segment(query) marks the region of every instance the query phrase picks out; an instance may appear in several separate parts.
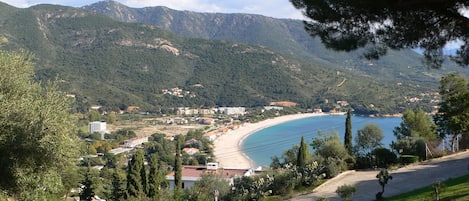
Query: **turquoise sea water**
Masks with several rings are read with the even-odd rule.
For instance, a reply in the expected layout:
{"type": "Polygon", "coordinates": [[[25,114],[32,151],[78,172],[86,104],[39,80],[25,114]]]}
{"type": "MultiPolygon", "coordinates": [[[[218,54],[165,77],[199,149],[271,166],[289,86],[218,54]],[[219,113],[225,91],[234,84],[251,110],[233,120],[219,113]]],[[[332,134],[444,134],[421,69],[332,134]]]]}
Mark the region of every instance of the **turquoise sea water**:
{"type": "MultiPolygon", "coordinates": [[[[241,147],[242,151],[258,166],[263,165],[269,166],[273,156],[281,156],[284,150],[290,149],[295,144],[299,144],[302,135],[309,144],[317,134],[318,130],[328,132],[337,131],[342,141],[345,130],[345,115],[333,115],[329,116],[322,116],[305,118],[288,122],[263,129],[249,136],[242,142],[241,147]]],[[[355,137],[357,129],[362,129],[367,124],[376,124],[382,128],[384,136],[383,143],[387,148],[395,138],[392,131],[397,126],[401,123],[401,118],[376,118],[353,116],[352,119],[352,126],[353,136],[355,137]]]]}

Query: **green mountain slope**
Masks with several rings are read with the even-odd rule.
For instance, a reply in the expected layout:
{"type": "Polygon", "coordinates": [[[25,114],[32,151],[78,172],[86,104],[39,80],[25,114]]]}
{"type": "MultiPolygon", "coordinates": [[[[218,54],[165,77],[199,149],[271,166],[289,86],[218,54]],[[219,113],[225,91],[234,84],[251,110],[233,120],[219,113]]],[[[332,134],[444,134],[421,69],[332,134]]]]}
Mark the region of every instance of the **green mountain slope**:
{"type": "Polygon", "coordinates": [[[422,66],[421,56],[411,50],[395,51],[390,50],[388,55],[377,61],[370,61],[360,58],[362,51],[350,52],[335,52],[327,49],[320,43],[319,39],[313,39],[305,32],[302,20],[278,19],[258,15],[240,14],[200,13],[185,11],[178,11],[163,7],[131,8],[114,1],[102,1],[83,8],[107,15],[116,20],[127,22],[140,22],[154,25],[182,36],[211,39],[234,41],[265,46],[300,59],[332,68],[350,72],[355,74],[371,76],[390,81],[413,84],[420,84],[424,83],[433,87],[437,86],[439,76],[450,71],[467,72],[451,63],[447,63],[442,70],[429,69],[422,66]]]}
{"type": "Polygon", "coordinates": [[[1,49],[8,50],[24,49],[34,54],[37,65],[36,76],[37,80],[61,79],[62,89],[68,93],[76,94],[79,109],[85,110],[91,104],[99,104],[111,109],[123,108],[130,105],[139,105],[143,110],[158,111],[172,107],[192,106],[196,107],[225,106],[258,106],[267,104],[271,101],[281,101],[286,100],[298,102],[307,107],[322,106],[332,108],[332,103],[338,100],[348,100],[356,109],[364,113],[373,112],[389,113],[400,111],[407,104],[401,97],[420,93],[428,89],[412,85],[398,85],[394,82],[385,81],[366,75],[351,74],[322,66],[320,62],[304,62],[287,54],[280,54],[267,47],[234,42],[188,38],[176,35],[151,25],[136,23],[127,23],[115,21],[110,18],[86,10],[60,6],[40,5],[20,10],[0,3],[0,10],[8,10],[1,13],[0,25],[1,49]],[[179,96],[164,94],[163,90],[178,87],[184,91],[179,96]]]}

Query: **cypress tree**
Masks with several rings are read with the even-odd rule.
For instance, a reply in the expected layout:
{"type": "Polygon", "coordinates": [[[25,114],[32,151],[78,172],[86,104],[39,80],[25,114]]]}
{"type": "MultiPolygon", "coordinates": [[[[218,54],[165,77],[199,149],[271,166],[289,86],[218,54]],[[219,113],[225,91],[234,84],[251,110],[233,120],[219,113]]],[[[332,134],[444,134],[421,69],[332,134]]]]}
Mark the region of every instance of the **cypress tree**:
{"type": "Polygon", "coordinates": [[[157,154],[152,154],[149,163],[149,170],[148,191],[148,197],[152,198],[154,200],[160,200],[162,195],[161,186],[165,178],[163,176],[162,172],[159,171],[158,161],[158,157],[157,154]]]}
{"type": "Polygon", "coordinates": [[[344,145],[347,151],[351,156],[352,154],[352,133],[351,116],[351,109],[348,109],[347,114],[345,125],[344,143],[344,145]]]}
{"type": "Polygon", "coordinates": [[[308,145],[304,142],[304,138],[302,135],[299,148],[297,155],[297,166],[298,168],[302,168],[306,166],[309,161],[308,160],[310,153],[308,147],[308,145]]]}
{"type": "Polygon", "coordinates": [[[126,191],[123,177],[125,175],[121,176],[119,173],[119,170],[116,169],[113,174],[112,177],[112,184],[111,199],[117,201],[123,200],[124,199],[125,191],[126,191]]]}
{"type": "Polygon", "coordinates": [[[311,158],[311,153],[310,153],[308,145],[304,142],[304,137],[302,136],[299,149],[298,148],[297,159],[297,167],[301,174],[301,181],[304,185],[306,182],[306,167],[309,163],[311,158]]]}
{"type": "Polygon", "coordinates": [[[128,163],[127,182],[127,193],[126,198],[129,199],[130,197],[134,197],[139,198],[143,195],[144,191],[144,188],[142,184],[142,176],[141,171],[144,166],[143,151],[139,149],[137,152],[128,163]]]}
{"type": "Polygon", "coordinates": [[[148,192],[148,180],[147,175],[146,168],[144,164],[144,155],[142,150],[141,155],[142,156],[138,156],[142,158],[140,159],[142,162],[142,166],[140,166],[140,173],[142,184],[142,190],[144,194],[147,194],[148,192]]]}
{"type": "Polygon", "coordinates": [[[182,170],[181,151],[180,147],[181,141],[181,136],[178,136],[176,142],[176,154],[174,168],[175,173],[174,176],[174,197],[176,201],[179,200],[179,195],[182,188],[182,170]]]}

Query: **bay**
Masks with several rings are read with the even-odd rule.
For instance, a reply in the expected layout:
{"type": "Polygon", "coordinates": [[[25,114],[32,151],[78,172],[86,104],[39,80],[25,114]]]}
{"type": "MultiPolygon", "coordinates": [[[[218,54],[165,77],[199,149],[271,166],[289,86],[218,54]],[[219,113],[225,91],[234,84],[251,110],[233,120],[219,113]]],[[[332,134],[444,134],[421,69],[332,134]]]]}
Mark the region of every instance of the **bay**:
{"type": "MultiPolygon", "coordinates": [[[[318,131],[331,132],[337,131],[342,141],[344,137],[346,115],[329,115],[327,116],[323,116],[311,117],[290,121],[260,130],[245,138],[241,144],[241,149],[245,155],[251,159],[256,166],[266,166],[270,165],[272,156],[281,156],[284,151],[291,148],[295,144],[299,144],[302,135],[308,144],[311,143],[312,139],[317,136],[318,131]]],[[[370,117],[352,116],[352,132],[355,139],[357,129],[363,129],[366,124],[376,124],[383,130],[384,138],[382,142],[387,148],[395,138],[392,131],[395,127],[399,126],[402,120],[400,117],[390,117],[380,118],[370,117]]]]}

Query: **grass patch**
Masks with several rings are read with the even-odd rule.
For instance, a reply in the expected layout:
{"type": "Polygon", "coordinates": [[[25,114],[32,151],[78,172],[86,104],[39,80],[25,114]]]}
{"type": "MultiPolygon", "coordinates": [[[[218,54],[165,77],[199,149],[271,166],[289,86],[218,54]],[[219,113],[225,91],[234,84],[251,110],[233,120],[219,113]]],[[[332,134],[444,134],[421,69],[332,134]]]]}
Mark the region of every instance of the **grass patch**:
{"type": "MultiPolygon", "coordinates": [[[[445,201],[465,201],[469,200],[469,174],[467,175],[456,178],[449,179],[443,182],[444,187],[441,192],[440,196],[440,200],[445,201]]],[[[405,193],[399,195],[383,199],[386,201],[397,201],[420,200],[422,201],[427,200],[434,200],[434,195],[432,185],[418,189],[405,193]]]]}

